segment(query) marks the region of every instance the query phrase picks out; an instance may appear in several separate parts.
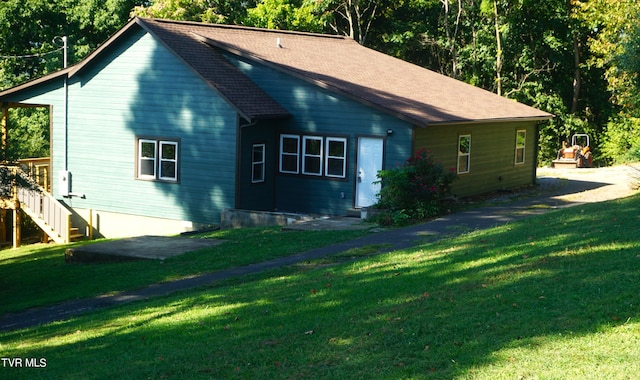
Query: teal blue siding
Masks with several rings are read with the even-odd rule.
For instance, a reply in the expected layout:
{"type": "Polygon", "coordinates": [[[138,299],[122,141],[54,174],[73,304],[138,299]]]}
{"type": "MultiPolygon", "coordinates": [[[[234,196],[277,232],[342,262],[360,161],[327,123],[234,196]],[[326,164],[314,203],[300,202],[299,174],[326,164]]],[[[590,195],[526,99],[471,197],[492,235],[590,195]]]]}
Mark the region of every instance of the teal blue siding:
{"type": "MultiPolygon", "coordinates": [[[[364,105],[347,97],[321,88],[310,83],[265,66],[242,60],[228,54],[231,61],[294,116],[281,124],[276,130],[276,136],[282,133],[346,137],[348,141],[347,154],[347,178],[343,180],[331,179],[300,175],[277,175],[276,188],[276,208],[283,211],[306,212],[340,215],[354,206],[356,153],[357,136],[373,136],[386,137],[384,167],[392,167],[406,160],[411,155],[412,137],[412,126],[408,123],[379,110],[364,105]],[[387,138],[387,129],[393,129],[393,134],[387,138]]],[[[278,157],[272,169],[277,172],[278,157]]]]}
{"type": "MultiPolygon", "coordinates": [[[[67,167],[72,176],[72,192],[85,196],[69,198],[66,202],[75,207],[203,223],[218,223],[221,209],[235,207],[236,157],[235,153],[237,113],[193,72],[148,34],[139,31],[128,36],[113,50],[108,52],[93,65],[72,77],[68,85],[68,98],[67,167]],[[136,166],[136,136],[176,139],[180,140],[179,165],[180,175],[178,183],[139,180],[135,178],[136,166]]],[[[37,87],[42,93],[26,93],[21,100],[27,103],[52,104],[53,135],[52,145],[54,188],[57,184],[57,173],[64,168],[64,94],[61,80],[46,86],[37,87]]]]}

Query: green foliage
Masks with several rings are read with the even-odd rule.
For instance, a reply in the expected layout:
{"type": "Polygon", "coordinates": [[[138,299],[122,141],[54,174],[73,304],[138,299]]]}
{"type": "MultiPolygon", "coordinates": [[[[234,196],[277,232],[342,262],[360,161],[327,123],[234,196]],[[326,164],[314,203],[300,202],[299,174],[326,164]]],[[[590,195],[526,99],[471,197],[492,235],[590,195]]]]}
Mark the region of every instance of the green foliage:
{"type": "Polygon", "coordinates": [[[222,0],[90,0],[81,2],[73,0],[5,0],[0,3],[0,57],[0,88],[6,88],[61,68],[62,58],[58,36],[68,35],[71,48],[69,62],[75,64],[122,26],[130,15],[233,24],[347,35],[375,49],[492,91],[497,91],[499,71],[501,91],[505,96],[536,107],[556,115],[555,119],[540,127],[540,163],[550,162],[562,141],[573,133],[586,132],[593,136],[595,157],[601,146],[607,159],[624,155],[615,145],[628,128],[626,118],[640,117],[640,66],[637,62],[640,30],[637,24],[640,3],[634,0],[561,0],[521,1],[493,0],[472,1],[414,0],[252,0],[244,1],[222,0]],[[496,22],[502,47],[497,46],[496,22]]]}
{"type": "Polygon", "coordinates": [[[247,16],[243,23],[246,25],[271,29],[292,30],[311,32],[323,32],[324,20],[314,15],[315,7],[312,3],[292,0],[261,0],[255,7],[247,10],[247,16]]]}
{"type": "Polygon", "coordinates": [[[246,9],[256,6],[256,1],[249,0],[245,1],[223,0],[156,0],[151,2],[143,1],[141,5],[135,7],[131,13],[133,16],[163,18],[175,20],[194,21],[229,24],[242,23],[246,15],[246,9]]]}
{"type": "Polygon", "coordinates": [[[430,151],[423,148],[407,160],[403,166],[379,171],[378,176],[382,185],[379,202],[375,207],[392,210],[390,224],[404,224],[410,219],[423,220],[437,215],[442,212],[444,199],[451,195],[451,184],[456,177],[455,170],[444,169],[441,163],[435,160],[430,151]]]}
{"type": "Polygon", "coordinates": [[[9,115],[9,139],[8,150],[6,160],[13,161],[19,159],[37,157],[45,157],[49,156],[49,134],[50,134],[48,109],[38,108],[19,108],[17,109],[12,109],[9,115]]]}
{"type": "Polygon", "coordinates": [[[638,153],[640,150],[640,118],[618,116],[620,117],[613,119],[608,123],[602,149],[603,153],[608,160],[614,163],[623,163],[633,161],[640,161],[640,157],[638,153]]]}

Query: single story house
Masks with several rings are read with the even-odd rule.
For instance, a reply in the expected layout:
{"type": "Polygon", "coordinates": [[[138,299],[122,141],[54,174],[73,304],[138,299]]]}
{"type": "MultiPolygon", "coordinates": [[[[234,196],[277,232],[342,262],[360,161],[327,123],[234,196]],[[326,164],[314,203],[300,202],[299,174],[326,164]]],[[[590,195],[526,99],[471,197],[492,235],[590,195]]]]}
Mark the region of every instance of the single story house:
{"type": "Polygon", "coordinates": [[[377,199],[376,171],[400,165],[422,146],[430,150],[443,164],[456,169],[459,179],[453,184],[456,195],[463,196],[535,183],[537,125],[552,115],[359,45],[348,37],[157,19],[134,18],[82,62],[38,79],[0,92],[4,119],[12,107],[47,107],[50,111],[52,194],[73,210],[76,218],[87,221],[90,209],[97,234],[108,237],[175,233],[218,223],[223,208],[342,215],[349,209],[371,206],[377,199]]]}

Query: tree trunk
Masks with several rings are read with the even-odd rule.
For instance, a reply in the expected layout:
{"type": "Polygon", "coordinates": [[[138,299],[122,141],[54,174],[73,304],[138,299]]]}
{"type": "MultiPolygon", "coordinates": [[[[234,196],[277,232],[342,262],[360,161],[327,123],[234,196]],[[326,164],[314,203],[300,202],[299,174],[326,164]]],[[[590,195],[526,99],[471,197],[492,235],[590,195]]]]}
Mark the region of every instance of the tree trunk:
{"type": "Polygon", "coordinates": [[[573,39],[574,59],[574,68],[573,87],[573,91],[572,102],[570,112],[572,114],[576,113],[578,109],[578,105],[581,87],[581,81],[580,58],[580,43],[576,35],[573,39]]]}
{"type": "Polygon", "coordinates": [[[502,96],[502,80],[501,76],[502,64],[502,51],[500,30],[499,21],[499,17],[497,4],[497,0],[493,0],[494,8],[494,20],[496,39],[496,80],[497,94],[502,96]]]}

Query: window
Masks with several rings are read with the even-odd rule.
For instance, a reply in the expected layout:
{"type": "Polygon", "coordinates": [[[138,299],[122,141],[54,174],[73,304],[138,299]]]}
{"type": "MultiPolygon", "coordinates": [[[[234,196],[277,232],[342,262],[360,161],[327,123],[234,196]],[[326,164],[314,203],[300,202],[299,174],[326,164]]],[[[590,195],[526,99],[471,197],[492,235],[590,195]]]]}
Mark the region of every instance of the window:
{"type": "Polygon", "coordinates": [[[179,141],[139,138],[137,145],[137,179],[169,181],[178,182],[179,162],[179,141]]]}
{"type": "Polygon", "coordinates": [[[460,135],[458,139],[458,152],[457,173],[459,174],[468,173],[470,170],[470,155],[471,139],[471,135],[460,135]]]}
{"type": "Polygon", "coordinates": [[[525,160],[525,156],[526,134],[526,130],[518,130],[516,134],[515,151],[515,164],[524,164],[525,160]]]}
{"type": "Polygon", "coordinates": [[[253,144],[252,151],[252,183],[259,183],[265,181],[265,144],[253,144]]]}
{"type": "Polygon", "coordinates": [[[280,144],[280,172],[284,173],[297,174],[299,173],[299,145],[300,137],[295,135],[281,135],[280,144]]]}
{"type": "Polygon", "coordinates": [[[284,134],[280,136],[280,158],[279,169],[280,173],[295,174],[300,174],[320,177],[341,178],[346,178],[347,144],[347,139],[338,137],[327,137],[306,135],[302,136],[290,134],[284,134]]]}
{"type": "Polygon", "coordinates": [[[325,166],[325,175],[329,177],[346,178],[346,148],[347,142],[345,138],[327,137],[327,152],[325,166]]]}
{"type": "Polygon", "coordinates": [[[303,136],[303,150],[302,155],[303,159],[302,164],[302,173],[308,175],[322,176],[322,157],[323,139],[319,137],[303,136]]]}
{"type": "Polygon", "coordinates": [[[173,181],[177,181],[178,163],[177,155],[178,151],[178,146],[177,142],[160,141],[160,170],[159,179],[173,181]]]}
{"type": "Polygon", "coordinates": [[[156,179],[156,161],[157,141],[151,140],[140,139],[138,143],[138,178],[145,179],[156,179]]]}

